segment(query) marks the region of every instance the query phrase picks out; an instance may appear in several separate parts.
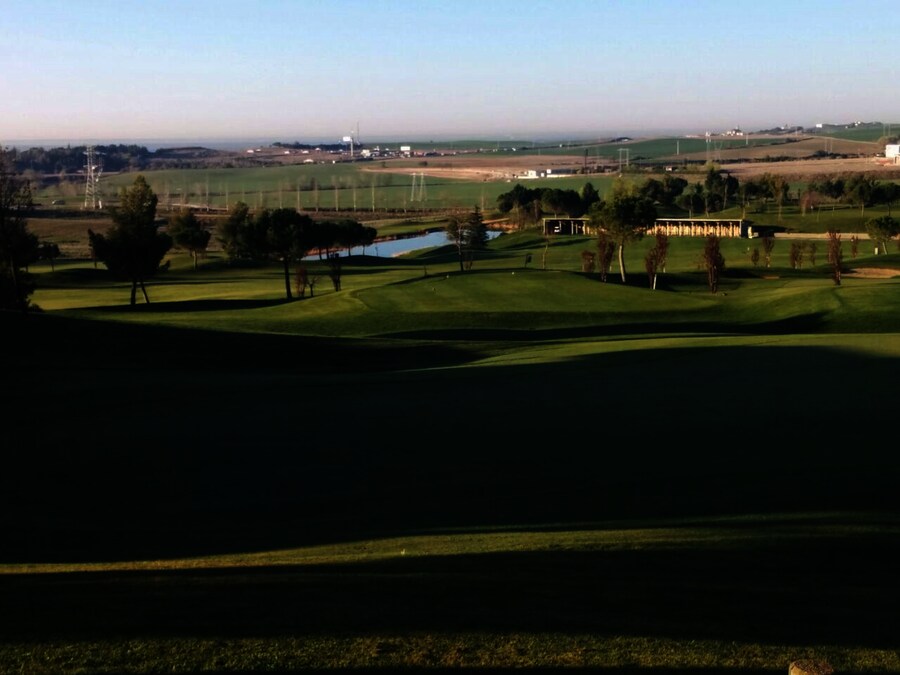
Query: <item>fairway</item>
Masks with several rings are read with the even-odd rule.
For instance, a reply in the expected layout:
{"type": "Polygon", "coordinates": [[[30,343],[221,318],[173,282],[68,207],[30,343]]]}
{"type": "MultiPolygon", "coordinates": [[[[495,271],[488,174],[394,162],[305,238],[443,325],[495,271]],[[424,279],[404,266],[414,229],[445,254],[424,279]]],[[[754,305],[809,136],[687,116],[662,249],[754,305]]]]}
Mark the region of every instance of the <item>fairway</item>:
{"type": "MultiPolygon", "coordinates": [[[[544,237],[528,231],[497,236],[464,273],[450,245],[388,259],[359,255],[344,258],[341,291],[331,288],[323,261],[308,264],[322,279],[313,297],[286,302],[279,267],[231,265],[213,253],[195,271],[185,254],[172,253],[168,270],[148,285],[151,304],[128,307],[128,287],[85,260],[36,267],[40,313],[0,315],[15,358],[3,395],[3,448],[15,448],[2,475],[0,590],[5,608],[0,666],[40,673],[183,670],[295,672],[300,669],[586,668],[619,672],[781,672],[795,658],[826,658],[844,672],[896,672],[893,560],[898,522],[894,482],[900,465],[879,427],[894,414],[900,357],[900,276],[848,277],[836,287],[825,265],[790,268],[787,243],[777,242],[770,269],[752,264],[746,239],[722,240],[727,270],[715,295],[696,261],[703,239],[673,239],[666,271],[652,291],[641,264],[652,239],[630,243],[626,251],[627,283],[581,271],[581,252],[595,245],[591,237],[544,237]]],[[[857,257],[853,269],[900,270],[898,254],[857,257]]]]}

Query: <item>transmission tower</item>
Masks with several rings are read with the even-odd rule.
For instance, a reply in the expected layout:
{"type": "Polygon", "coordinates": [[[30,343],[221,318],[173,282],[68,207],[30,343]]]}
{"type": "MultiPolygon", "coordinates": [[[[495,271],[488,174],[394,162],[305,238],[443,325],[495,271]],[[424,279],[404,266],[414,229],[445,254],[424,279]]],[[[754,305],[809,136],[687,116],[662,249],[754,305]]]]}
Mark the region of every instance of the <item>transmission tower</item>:
{"type": "Polygon", "coordinates": [[[99,180],[102,169],[97,158],[102,153],[95,153],[93,146],[87,146],[85,153],[87,156],[87,162],[85,166],[86,180],[84,208],[96,210],[100,201],[99,188],[99,180]]]}

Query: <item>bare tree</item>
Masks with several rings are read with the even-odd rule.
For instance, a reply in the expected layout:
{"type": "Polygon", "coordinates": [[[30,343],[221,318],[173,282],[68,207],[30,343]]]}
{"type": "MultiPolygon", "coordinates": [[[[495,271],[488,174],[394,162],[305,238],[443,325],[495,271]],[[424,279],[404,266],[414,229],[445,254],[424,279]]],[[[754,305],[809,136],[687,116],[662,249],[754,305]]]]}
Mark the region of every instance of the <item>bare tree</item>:
{"type": "Polygon", "coordinates": [[[651,289],[656,290],[657,274],[658,270],[661,265],[661,254],[659,248],[655,246],[649,249],[645,257],[645,267],[648,277],[648,282],[651,289]]]}
{"type": "Polygon", "coordinates": [[[616,248],[615,242],[607,235],[605,231],[600,230],[598,234],[597,246],[598,250],[597,262],[600,275],[601,281],[605,283],[609,272],[616,248]]]}
{"type": "Polygon", "coordinates": [[[762,238],[765,263],[766,268],[771,267],[771,256],[775,245],[775,241],[774,237],[768,236],[762,238]]]}
{"type": "Polygon", "coordinates": [[[817,244],[811,241],[806,243],[805,247],[806,253],[808,257],[810,265],[815,266],[816,262],[817,244]]]}
{"type": "Polygon", "coordinates": [[[789,254],[789,262],[792,269],[798,269],[802,268],[803,256],[803,245],[799,242],[796,241],[791,243],[789,254]]]}
{"type": "Polygon", "coordinates": [[[592,273],[595,268],[595,255],[592,251],[585,250],[581,252],[582,268],[582,272],[587,273],[592,273]]]}
{"type": "Polygon", "coordinates": [[[843,256],[841,238],[840,233],[835,230],[831,229],[828,232],[828,260],[832,269],[832,278],[836,286],[841,284],[842,260],[843,256]]]}
{"type": "Polygon", "coordinates": [[[304,298],[308,284],[309,276],[306,268],[302,265],[297,267],[295,275],[295,285],[297,296],[300,298],[304,298]]]}
{"type": "Polygon", "coordinates": [[[720,251],[720,243],[719,238],[713,235],[707,237],[703,255],[703,260],[707,274],[708,284],[711,293],[717,292],[720,277],[725,268],[725,260],[720,251]]]}
{"type": "Polygon", "coordinates": [[[664,273],[666,270],[667,257],[670,243],[668,236],[665,232],[658,230],[655,235],[656,242],[655,247],[658,253],[659,261],[659,266],[664,273]]]}

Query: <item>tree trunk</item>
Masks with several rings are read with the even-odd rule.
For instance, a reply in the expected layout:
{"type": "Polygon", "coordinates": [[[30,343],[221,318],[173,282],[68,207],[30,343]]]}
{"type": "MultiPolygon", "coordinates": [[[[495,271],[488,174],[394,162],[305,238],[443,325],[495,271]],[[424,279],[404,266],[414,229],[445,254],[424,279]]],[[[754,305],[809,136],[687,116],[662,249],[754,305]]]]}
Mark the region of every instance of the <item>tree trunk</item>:
{"type": "Polygon", "coordinates": [[[618,262],[620,270],[620,275],[622,283],[625,284],[626,280],[626,275],[624,261],[624,243],[620,243],[618,250],[618,262]]]}
{"type": "Polygon", "coordinates": [[[130,303],[132,306],[136,305],[137,280],[133,278],[130,299],[130,303]]]}
{"type": "Polygon", "coordinates": [[[140,282],[140,287],[146,304],[150,304],[149,298],[146,289],[143,278],[142,280],[141,278],[140,282]]]}
{"type": "Polygon", "coordinates": [[[292,300],[292,296],[290,276],[290,260],[286,257],[283,258],[284,280],[285,285],[286,297],[288,300],[292,300]]]}
{"type": "Polygon", "coordinates": [[[190,253],[192,253],[193,263],[193,269],[196,271],[198,268],[198,251],[194,250],[190,253]]]}

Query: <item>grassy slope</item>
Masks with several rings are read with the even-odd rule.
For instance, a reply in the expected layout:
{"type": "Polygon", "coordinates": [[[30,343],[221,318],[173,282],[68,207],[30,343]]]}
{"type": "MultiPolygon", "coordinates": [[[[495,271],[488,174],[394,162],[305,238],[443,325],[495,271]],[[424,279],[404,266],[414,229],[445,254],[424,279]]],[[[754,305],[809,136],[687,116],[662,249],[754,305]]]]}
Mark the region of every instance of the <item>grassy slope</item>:
{"type": "MultiPolygon", "coordinates": [[[[437,249],[394,261],[357,260],[339,294],[322,287],[315,298],[285,304],[277,271],[215,267],[194,274],[182,260],[150,287],[152,306],[126,309],[127,290],[85,265],[40,275],[43,316],[1,316],[15,357],[3,395],[5,467],[1,480],[4,562],[126,560],[122,569],[90,574],[6,566],[0,584],[5,608],[0,664],[33,672],[292,669],[308,666],[588,666],[638,672],[649,667],[781,672],[792,657],[825,654],[843,671],[896,668],[893,576],[896,459],[872,431],[893,413],[900,340],[897,282],[848,279],[836,289],[823,269],[787,270],[785,249],[776,249],[775,270],[756,270],[741,258],[747,241],[725,242],[729,270],[720,295],[710,296],[695,265],[698,242],[675,241],[660,291],[641,288],[642,241],[628,249],[636,285],[602,284],[577,272],[584,239],[555,240],[543,272],[539,239],[512,234],[499,238],[470,274],[460,275],[451,250],[437,249]],[[300,551],[190,563],[137,566],[126,561],[296,549],[300,551]],[[621,530],[649,523],[657,534],[621,530]]],[[[900,266],[896,254],[859,262],[900,266]]]]}

